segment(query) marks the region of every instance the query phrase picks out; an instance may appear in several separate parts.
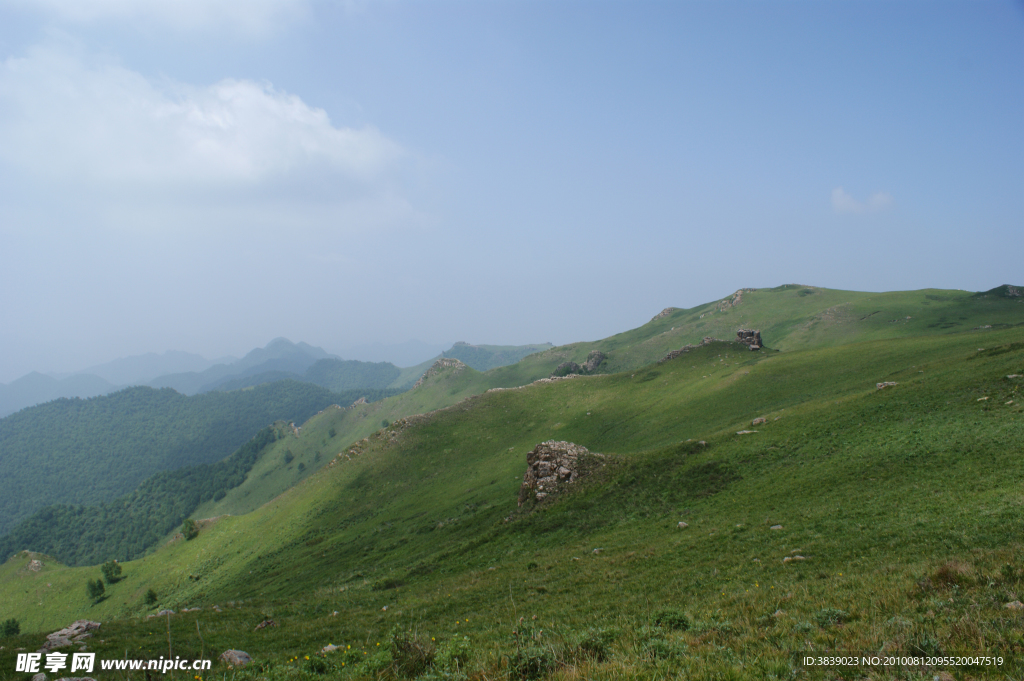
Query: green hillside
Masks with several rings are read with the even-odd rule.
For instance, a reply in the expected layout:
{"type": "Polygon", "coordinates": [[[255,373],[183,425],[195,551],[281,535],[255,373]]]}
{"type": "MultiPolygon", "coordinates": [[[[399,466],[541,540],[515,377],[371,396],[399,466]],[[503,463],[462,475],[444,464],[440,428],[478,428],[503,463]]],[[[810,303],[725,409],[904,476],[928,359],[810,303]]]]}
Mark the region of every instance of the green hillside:
{"type": "MultiPolygon", "coordinates": [[[[331,456],[329,465],[250,514],[208,522],[193,541],[177,541],[124,566],[125,580],[109,587],[109,598],[91,606],[83,585],[99,570],[46,564],[39,573],[26,569],[31,556],[20,554],[0,568],[0,619],[16,617],[26,632],[47,632],[83,616],[104,621],[103,640],[88,645],[102,657],[165,655],[168,621],[129,620],[163,607],[204,606],[202,611],[170,617],[175,655],[243,648],[262,666],[233,678],[298,679],[328,667],[332,677],[366,678],[412,670],[419,651],[435,652],[434,678],[458,678],[452,660],[465,645],[465,668],[476,678],[803,678],[791,651],[866,651],[936,655],[985,653],[1004,657],[1004,667],[956,669],[975,678],[1017,678],[1022,672],[1021,612],[1004,607],[1017,599],[1024,560],[1020,537],[1024,420],[1019,394],[1024,368],[1024,337],[1019,326],[885,338],[884,330],[852,325],[862,330],[812,348],[791,331],[788,351],[753,353],[734,343],[710,344],[671,361],[605,376],[581,377],[486,393],[424,416],[401,419],[331,456]],[[569,440],[604,454],[603,466],[561,496],[516,506],[527,451],[547,439],[569,440]],[[350,645],[318,662],[317,652],[328,643],[350,645]],[[160,596],[151,609],[142,600],[148,588],[160,596]],[[265,617],[279,626],[254,631],[265,617]]],[[[455,399],[489,376],[457,365],[441,368],[413,392],[353,410],[326,410],[300,429],[295,441],[323,442],[326,433],[388,414],[395,400],[455,399]]],[[[41,634],[24,633],[0,652],[0,671],[13,669],[13,647],[38,647],[41,634]]],[[[1021,323],[995,306],[984,326],[1021,323]]]]}

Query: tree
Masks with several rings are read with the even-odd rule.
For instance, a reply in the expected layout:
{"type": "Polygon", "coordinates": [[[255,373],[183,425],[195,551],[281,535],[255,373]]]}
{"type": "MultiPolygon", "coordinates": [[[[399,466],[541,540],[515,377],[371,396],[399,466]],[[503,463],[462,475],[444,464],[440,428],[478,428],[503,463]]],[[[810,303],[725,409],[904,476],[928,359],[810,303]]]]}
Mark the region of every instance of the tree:
{"type": "Polygon", "coordinates": [[[95,580],[88,580],[86,584],[87,592],[87,596],[95,603],[99,602],[104,596],[105,592],[105,588],[102,580],[97,579],[95,580]]]}
{"type": "Polygon", "coordinates": [[[155,605],[158,599],[157,593],[150,587],[144,597],[144,601],[146,605],[151,606],[155,605]]]}
{"type": "Polygon", "coordinates": [[[105,563],[101,566],[101,570],[107,583],[111,585],[115,583],[121,579],[122,568],[116,560],[112,560],[105,563]]]}
{"type": "Polygon", "coordinates": [[[199,527],[195,520],[188,518],[182,523],[182,533],[186,540],[193,540],[199,533],[199,527]]]}
{"type": "Polygon", "coordinates": [[[12,637],[20,634],[20,624],[17,619],[11,618],[0,623],[0,637],[12,637]]]}

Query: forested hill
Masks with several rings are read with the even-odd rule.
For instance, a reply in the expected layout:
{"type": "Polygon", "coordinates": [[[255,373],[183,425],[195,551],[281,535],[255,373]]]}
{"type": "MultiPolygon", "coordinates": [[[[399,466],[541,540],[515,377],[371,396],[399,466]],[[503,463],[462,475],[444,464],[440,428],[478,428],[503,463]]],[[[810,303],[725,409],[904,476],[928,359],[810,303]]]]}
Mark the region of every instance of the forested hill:
{"type": "Polygon", "coordinates": [[[96,564],[112,559],[126,561],[139,557],[180,524],[201,502],[222,498],[227,491],[241,483],[264,449],[280,437],[282,421],[277,426],[267,426],[232,455],[222,461],[160,472],[148,478],[132,492],[101,504],[87,507],[62,504],[46,506],[18,524],[10,533],[0,538],[0,562],[17,551],[26,549],[51,555],[68,566],[96,564]]]}
{"type": "Polygon", "coordinates": [[[0,420],[0,534],[6,533],[20,521],[42,507],[54,504],[94,505],[128,493],[156,472],[220,461],[249,440],[257,431],[278,419],[301,422],[333,403],[348,404],[361,395],[339,395],[319,386],[295,381],[281,381],[246,390],[210,393],[188,397],[171,390],[135,386],[110,395],[84,399],[61,399],[23,410],[0,420]]]}

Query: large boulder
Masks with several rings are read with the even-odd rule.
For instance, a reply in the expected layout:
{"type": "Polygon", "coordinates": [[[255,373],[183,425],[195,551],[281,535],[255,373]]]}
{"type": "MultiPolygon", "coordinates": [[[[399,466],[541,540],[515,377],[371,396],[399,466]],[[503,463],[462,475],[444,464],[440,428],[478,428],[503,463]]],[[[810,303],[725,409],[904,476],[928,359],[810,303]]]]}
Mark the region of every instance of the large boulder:
{"type": "Polygon", "coordinates": [[[584,369],[586,373],[593,373],[605,360],[607,356],[601,351],[594,350],[589,353],[587,359],[582,368],[584,369]]]}
{"type": "Polygon", "coordinates": [[[548,497],[555,494],[588,473],[604,459],[603,455],[591,452],[584,447],[570,442],[550,440],[539,444],[527,454],[527,468],[518,496],[519,507],[532,498],[540,502],[548,497]]]}

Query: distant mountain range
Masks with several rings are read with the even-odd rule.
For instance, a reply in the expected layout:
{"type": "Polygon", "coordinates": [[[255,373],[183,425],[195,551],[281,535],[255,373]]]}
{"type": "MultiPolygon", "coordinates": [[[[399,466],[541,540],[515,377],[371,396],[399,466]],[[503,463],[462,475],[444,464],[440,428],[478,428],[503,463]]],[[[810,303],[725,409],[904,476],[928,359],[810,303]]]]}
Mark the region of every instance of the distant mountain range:
{"type": "Polygon", "coordinates": [[[92,367],[79,373],[50,376],[34,372],[5,385],[0,383],[0,418],[27,407],[62,398],[80,397],[85,398],[108,394],[133,385],[143,385],[156,388],[171,388],[184,395],[193,395],[218,390],[235,390],[287,379],[311,383],[336,392],[360,389],[409,389],[439,356],[454,357],[481,371],[516,362],[527,355],[550,348],[549,344],[517,346],[497,346],[457,343],[450,349],[418,365],[403,369],[390,362],[370,362],[344,359],[304,342],[294,343],[284,338],[275,338],[263,348],[256,348],[240,359],[228,357],[217,360],[208,360],[198,355],[182,352],[153,353],[120,359],[92,367]]]}

